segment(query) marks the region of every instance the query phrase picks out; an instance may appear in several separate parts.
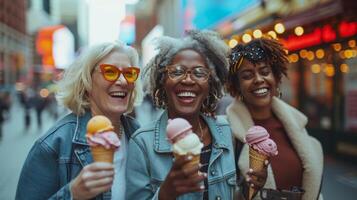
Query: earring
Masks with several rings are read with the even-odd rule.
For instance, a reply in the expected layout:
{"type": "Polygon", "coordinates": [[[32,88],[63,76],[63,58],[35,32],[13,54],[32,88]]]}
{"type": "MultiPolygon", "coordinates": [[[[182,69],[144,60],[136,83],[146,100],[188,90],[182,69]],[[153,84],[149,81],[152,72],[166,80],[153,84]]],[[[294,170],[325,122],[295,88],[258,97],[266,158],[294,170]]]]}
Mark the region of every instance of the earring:
{"type": "Polygon", "coordinates": [[[238,91],[237,94],[238,96],[238,100],[242,102],[244,101],[244,98],[240,91],[238,91]]]}
{"type": "Polygon", "coordinates": [[[210,117],[214,116],[214,113],[218,105],[219,98],[217,94],[214,94],[217,92],[210,92],[206,99],[204,101],[201,109],[202,113],[206,115],[206,116],[210,116],[210,117]]]}
{"type": "Polygon", "coordinates": [[[162,89],[157,89],[155,92],[154,97],[155,101],[155,105],[160,108],[165,108],[166,106],[165,100],[165,96],[163,92],[160,90],[162,89]],[[162,94],[160,95],[161,92],[162,94]]]}
{"type": "Polygon", "coordinates": [[[277,87],[277,90],[276,88],[278,95],[278,96],[281,100],[282,96],[282,93],[279,87],[277,87]]]}

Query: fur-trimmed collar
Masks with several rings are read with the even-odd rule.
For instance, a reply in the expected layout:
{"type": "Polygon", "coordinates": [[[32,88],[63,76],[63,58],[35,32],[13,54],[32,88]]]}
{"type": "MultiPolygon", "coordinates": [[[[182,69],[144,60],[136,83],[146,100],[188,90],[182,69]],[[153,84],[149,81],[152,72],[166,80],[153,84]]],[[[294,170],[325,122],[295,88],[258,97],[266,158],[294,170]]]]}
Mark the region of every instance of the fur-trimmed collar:
{"type": "MultiPolygon", "coordinates": [[[[304,171],[303,174],[302,186],[305,191],[303,196],[303,200],[315,200],[318,195],[320,187],[323,169],[323,155],[321,146],[318,141],[307,134],[305,127],[307,123],[307,117],[297,110],[274,96],[272,103],[273,112],[282,123],[296,151],[302,162],[304,171]]],[[[235,137],[241,141],[245,141],[245,136],[248,129],[254,125],[252,118],[246,106],[239,100],[235,99],[226,109],[228,119],[231,125],[232,131],[235,137]]],[[[249,149],[248,145],[244,145],[239,158],[238,165],[242,173],[246,174],[249,168],[249,149]]],[[[271,166],[268,166],[268,177],[264,187],[276,189],[276,186],[273,173],[271,166]]],[[[258,196],[253,199],[260,199],[258,196]]],[[[322,199],[321,194],[319,199],[322,199]]]]}

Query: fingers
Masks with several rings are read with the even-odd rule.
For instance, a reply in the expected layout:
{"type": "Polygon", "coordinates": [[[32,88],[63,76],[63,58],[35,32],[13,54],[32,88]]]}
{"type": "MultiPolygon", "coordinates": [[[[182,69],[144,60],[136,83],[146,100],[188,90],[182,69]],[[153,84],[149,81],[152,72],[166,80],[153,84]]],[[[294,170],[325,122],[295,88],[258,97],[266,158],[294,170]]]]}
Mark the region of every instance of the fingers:
{"type": "Polygon", "coordinates": [[[258,190],[264,187],[265,182],[258,181],[252,178],[248,177],[247,176],[246,181],[248,186],[257,190],[258,190]]]}
{"type": "Polygon", "coordinates": [[[258,179],[266,179],[267,175],[267,171],[263,169],[264,170],[257,171],[253,171],[251,168],[247,173],[247,175],[252,176],[254,176],[258,179]]]}
{"type": "Polygon", "coordinates": [[[82,178],[85,180],[92,180],[104,178],[109,177],[113,177],[114,175],[114,170],[103,170],[101,171],[85,171],[83,174],[82,178]]]}
{"type": "Polygon", "coordinates": [[[204,190],[204,180],[208,175],[200,172],[201,165],[199,163],[194,165],[193,166],[191,162],[193,158],[191,155],[179,157],[175,160],[171,169],[168,175],[162,185],[160,189],[159,196],[163,199],[171,197],[171,198],[175,198],[183,194],[187,193],[196,192],[200,192],[204,190]]]}
{"type": "Polygon", "coordinates": [[[184,193],[200,192],[204,191],[205,187],[204,186],[204,180],[207,176],[207,174],[199,172],[197,173],[196,171],[195,175],[191,176],[187,178],[174,180],[172,184],[175,189],[175,192],[177,195],[186,194],[184,193]]]}
{"type": "Polygon", "coordinates": [[[102,186],[100,187],[90,188],[89,191],[91,194],[94,194],[94,196],[101,193],[108,191],[109,191],[112,186],[111,184],[109,185],[102,186]]]}
{"type": "Polygon", "coordinates": [[[83,182],[83,186],[89,190],[95,189],[96,190],[101,190],[111,186],[113,182],[114,174],[114,170],[113,165],[109,163],[100,162],[96,162],[86,166],[83,170],[83,174],[82,174],[81,178],[83,182]]]}
{"type": "Polygon", "coordinates": [[[92,171],[111,170],[114,170],[114,165],[110,163],[104,162],[96,162],[92,163],[84,167],[85,171],[86,169],[92,171]]]}
{"type": "Polygon", "coordinates": [[[172,167],[173,170],[177,170],[181,169],[184,165],[190,162],[193,158],[193,156],[191,155],[187,155],[185,156],[181,156],[175,159],[172,167]]]}
{"type": "Polygon", "coordinates": [[[205,190],[203,189],[205,189],[203,183],[202,185],[198,185],[187,187],[189,186],[177,186],[176,191],[177,193],[181,195],[182,194],[197,192],[201,192],[205,190]]]}
{"type": "Polygon", "coordinates": [[[249,171],[247,173],[246,181],[249,187],[256,188],[254,189],[259,189],[263,187],[264,187],[267,177],[267,170],[266,168],[262,168],[264,169],[257,171],[252,170],[254,169],[249,169],[249,171]]]}
{"type": "Polygon", "coordinates": [[[112,164],[108,163],[99,162],[95,162],[84,167],[80,173],[71,183],[70,189],[72,193],[74,199],[89,199],[99,194],[109,190],[112,186],[114,175],[114,169],[112,164]]]}
{"type": "Polygon", "coordinates": [[[201,165],[198,163],[197,165],[191,166],[187,166],[187,165],[179,171],[179,175],[181,175],[185,177],[190,177],[198,174],[199,172],[200,167],[201,169],[201,165]]]}
{"type": "Polygon", "coordinates": [[[191,187],[201,186],[205,178],[207,178],[207,174],[206,173],[196,172],[195,175],[189,176],[189,178],[182,179],[178,179],[173,182],[173,185],[176,187],[186,186],[191,187]]]}
{"type": "Polygon", "coordinates": [[[88,188],[100,187],[110,185],[113,183],[113,176],[114,174],[110,176],[105,176],[97,175],[98,173],[94,175],[87,179],[84,177],[82,178],[86,181],[84,181],[84,185],[88,188]]]}

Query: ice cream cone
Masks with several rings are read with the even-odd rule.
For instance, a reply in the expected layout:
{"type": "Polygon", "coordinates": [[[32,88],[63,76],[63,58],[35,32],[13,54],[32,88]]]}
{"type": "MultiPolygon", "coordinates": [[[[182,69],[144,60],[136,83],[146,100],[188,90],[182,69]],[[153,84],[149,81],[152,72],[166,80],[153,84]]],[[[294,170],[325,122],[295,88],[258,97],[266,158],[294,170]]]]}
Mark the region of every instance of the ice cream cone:
{"type": "Polygon", "coordinates": [[[104,162],[113,163],[113,158],[115,149],[106,149],[105,147],[101,146],[92,146],[91,149],[92,155],[95,162],[104,162]]]}
{"type": "MultiPolygon", "coordinates": [[[[192,160],[184,165],[183,168],[186,169],[190,168],[199,164],[200,162],[200,154],[196,155],[192,155],[191,153],[192,157],[192,160]]],[[[181,155],[174,153],[173,152],[175,159],[179,159],[177,158],[182,157],[186,155],[181,155]]]]}
{"type": "MultiPolygon", "coordinates": [[[[264,167],[264,161],[269,159],[269,156],[262,154],[255,150],[251,147],[249,149],[249,167],[255,171],[259,171],[263,169],[264,167]]],[[[249,200],[251,200],[257,191],[253,188],[249,187],[249,200]]],[[[255,179],[254,175],[252,178],[255,179]]]]}
{"type": "Polygon", "coordinates": [[[113,163],[113,159],[114,153],[120,146],[120,140],[115,132],[113,132],[114,127],[113,127],[111,122],[106,116],[98,115],[93,117],[88,121],[87,126],[87,132],[86,136],[87,142],[90,147],[94,162],[104,162],[113,163]]]}

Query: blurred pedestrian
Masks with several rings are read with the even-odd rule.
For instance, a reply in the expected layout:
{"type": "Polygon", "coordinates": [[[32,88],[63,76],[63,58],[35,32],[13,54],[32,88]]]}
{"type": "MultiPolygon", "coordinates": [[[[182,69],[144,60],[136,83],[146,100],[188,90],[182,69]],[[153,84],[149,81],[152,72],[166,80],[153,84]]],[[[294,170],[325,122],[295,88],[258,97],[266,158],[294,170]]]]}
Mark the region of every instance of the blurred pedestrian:
{"type": "Polygon", "coordinates": [[[24,109],[24,120],[25,130],[26,132],[29,128],[31,124],[31,110],[34,94],[34,93],[33,89],[29,87],[30,88],[26,88],[18,93],[19,95],[20,102],[24,109]]]}
{"type": "Polygon", "coordinates": [[[11,105],[11,99],[10,92],[6,91],[4,92],[0,92],[0,140],[2,140],[3,134],[3,125],[4,121],[5,121],[9,118],[9,114],[11,105]]]}
{"type": "Polygon", "coordinates": [[[147,85],[151,96],[155,101],[155,106],[165,109],[157,120],[139,129],[132,137],[129,143],[127,170],[127,182],[126,199],[231,199],[235,188],[235,168],[231,132],[227,121],[220,116],[214,116],[217,103],[222,94],[223,81],[228,71],[228,62],[226,58],[229,49],[216,33],[211,31],[189,31],[186,37],[177,39],[169,37],[163,37],[158,40],[158,53],[147,66],[147,85]],[[166,130],[168,119],[183,118],[190,122],[194,133],[198,136],[203,146],[200,156],[200,164],[183,167],[192,160],[192,156],[187,155],[174,160],[172,146],[167,139],[166,130]]]}
{"type": "MultiPolygon", "coordinates": [[[[308,134],[305,128],[307,121],[307,117],[296,109],[286,103],[279,98],[280,94],[279,86],[283,75],[287,76],[287,60],[286,53],[281,44],[276,40],[264,38],[254,40],[245,44],[239,44],[232,49],[230,60],[230,67],[227,85],[228,90],[235,99],[227,109],[227,115],[237,143],[236,150],[238,158],[238,167],[244,177],[243,189],[245,196],[247,196],[248,186],[258,189],[263,188],[275,189],[273,190],[264,190],[266,195],[270,196],[274,199],[281,199],[281,197],[294,195],[296,199],[309,200],[322,199],[321,191],[323,167],[323,154],[321,146],[319,142],[308,134]],[[254,125],[258,125],[267,129],[270,134],[270,138],[276,142],[278,148],[279,154],[271,158],[270,163],[266,163],[266,168],[261,171],[254,171],[249,168],[249,148],[244,139],[248,129],[254,125]]],[[[255,199],[260,199],[260,195],[256,195],[255,199]]]]}
{"type": "Polygon", "coordinates": [[[33,99],[33,102],[36,113],[37,123],[38,128],[42,129],[42,114],[44,109],[46,108],[48,100],[47,97],[42,97],[39,92],[37,92],[33,99]]]}
{"type": "Polygon", "coordinates": [[[16,199],[89,199],[124,199],[125,191],[125,164],[127,159],[127,143],[131,135],[139,126],[135,120],[125,114],[132,111],[134,104],[140,100],[141,94],[141,86],[137,79],[139,75],[138,56],[136,50],[121,43],[106,43],[89,48],[65,71],[64,78],[59,82],[59,90],[57,96],[58,101],[73,112],[60,120],[43,136],[35,142],[24,164],[17,188],[16,199]],[[85,137],[87,123],[91,117],[96,115],[104,115],[110,119],[114,127],[114,131],[121,140],[121,145],[114,155],[114,164],[103,162],[94,162],[85,137]]]}

